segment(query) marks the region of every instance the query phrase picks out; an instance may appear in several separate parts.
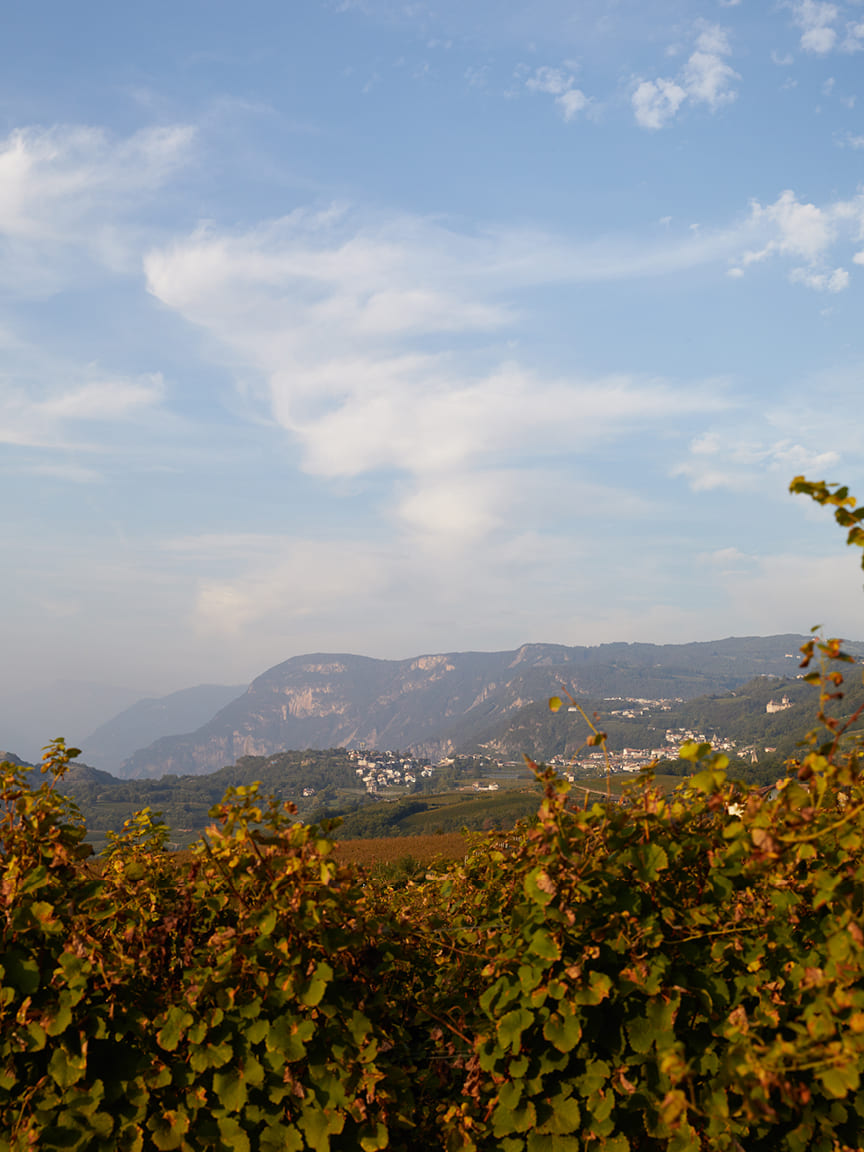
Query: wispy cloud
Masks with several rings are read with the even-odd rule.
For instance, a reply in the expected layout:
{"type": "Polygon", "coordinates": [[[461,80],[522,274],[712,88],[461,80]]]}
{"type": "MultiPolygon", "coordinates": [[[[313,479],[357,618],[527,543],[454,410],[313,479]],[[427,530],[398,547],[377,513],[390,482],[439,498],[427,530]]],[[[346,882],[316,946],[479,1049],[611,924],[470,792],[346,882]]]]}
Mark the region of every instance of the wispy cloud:
{"type": "Polygon", "coordinates": [[[590,100],[580,88],[576,87],[575,78],[568,70],[547,66],[539,67],[525,79],[525,85],[528,90],[553,96],[557,105],[561,111],[565,121],[571,121],[581,112],[589,107],[590,100]]]}
{"type": "MultiPolygon", "coordinates": [[[[205,230],[176,245],[151,252],[145,262],[150,289],[160,300],[231,347],[263,382],[273,418],[300,448],[303,469],[327,480],[383,474],[411,479],[407,491],[396,478],[389,510],[406,531],[466,545],[503,524],[512,481],[501,466],[532,468],[532,444],[543,443],[544,459],[575,455],[649,425],[723,407],[725,400],[715,387],[628,376],[552,377],[502,354],[499,336],[514,324],[519,293],[528,286],[558,281],[659,273],[649,254],[578,253],[553,238],[515,235],[462,235],[422,218],[364,226],[341,211],[296,216],[249,233],[228,235],[205,230]],[[456,333],[462,344],[460,355],[433,347],[437,334],[456,333]]],[[[686,259],[699,261],[713,242],[693,237],[686,259]]],[[[653,255],[660,269],[685,257],[653,255]]]]}
{"type": "Polygon", "coordinates": [[[145,129],[124,140],[112,140],[104,130],[88,127],[72,126],[67,128],[14,130],[0,145],[0,234],[10,237],[25,238],[49,236],[53,239],[68,239],[70,226],[83,216],[110,206],[112,215],[131,207],[130,200],[142,192],[158,189],[188,161],[195,130],[187,125],[145,129]]]}
{"type": "Polygon", "coordinates": [[[0,141],[0,242],[4,256],[0,268],[0,286],[17,297],[49,294],[80,275],[82,255],[109,269],[131,272],[138,252],[132,239],[140,226],[140,214],[150,200],[190,161],[196,133],[189,125],[148,128],[125,138],[114,138],[101,129],[78,126],[19,129],[0,141]]]}
{"type": "Polygon", "coordinates": [[[161,375],[155,374],[132,380],[115,379],[88,381],[72,387],[42,387],[39,391],[0,380],[0,442],[23,447],[76,448],[103,451],[80,437],[78,430],[73,430],[73,425],[85,426],[89,425],[132,421],[144,410],[158,407],[163,398],[164,386],[161,375]]]}
{"type": "Polygon", "coordinates": [[[821,475],[840,461],[840,454],[832,449],[825,451],[814,450],[792,440],[784,439],[768,443],[740,439],[740,431],[736,429],[731,435],[713,431],[702,434],[692,442],[687,459],[674,467],[672,474],[686,479],[694,491],[707,491],[721,489],[743,492],[763,492],[765,474],[777,476],[785,486],[791,475],[804,473],[821,475]]]}

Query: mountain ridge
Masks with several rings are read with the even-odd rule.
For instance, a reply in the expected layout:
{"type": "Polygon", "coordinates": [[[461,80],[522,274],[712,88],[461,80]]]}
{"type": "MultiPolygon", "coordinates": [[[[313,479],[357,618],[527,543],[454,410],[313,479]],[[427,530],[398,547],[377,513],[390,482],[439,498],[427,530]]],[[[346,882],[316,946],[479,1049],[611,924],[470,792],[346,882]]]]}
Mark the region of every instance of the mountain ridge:
{"type": "Polygon", "coordinates": [[[799,647],[808,638],[790,633],[771,637],[744,637],[670,645],[619,642],[588,647],[533,643],[500,652],[429,653],[396,661],[353,654],[319,652],[294,656],[262,672],[243,693],[193,732],[160,738],[127,758],[118,769],[118,776],[152,778],[166,774],[193,775],[217,770],[243,756],[268,755],[287,748],[371,747],[401,749],[437,758],[472,742],[476,735],[512,711],[557,692],[562,687],[593,696],[627,696],[691,698],[708,692],[732,689],[757,675],[786,675],[797,667],[799,647]]]}
{"type": "Polygon", "coordinates": [[[139,749],[162,737],[189,732],[205,724],[218,711],[245,691],[246,685],[231,686],[208,684],[202,684],[174,692],[162,697],[147,697],[137,701],[95,729],[81,743],[83,759],[97,768],[106,768],[121,763],[139,749]]]}

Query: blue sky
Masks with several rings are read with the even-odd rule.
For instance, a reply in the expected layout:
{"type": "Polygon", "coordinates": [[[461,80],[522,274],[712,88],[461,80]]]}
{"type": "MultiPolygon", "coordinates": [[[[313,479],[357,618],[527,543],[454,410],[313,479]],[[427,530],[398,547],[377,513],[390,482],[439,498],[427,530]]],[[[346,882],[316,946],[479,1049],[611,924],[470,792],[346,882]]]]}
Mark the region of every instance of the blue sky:
{"type": "Polygon", "coordinates": [[[13,0],[6,9],[0,73],[0,437],[6,690],[70,676],[160,693],[203,681],[242,682],[295,653],[332,650],[399,658],[427,651],[510,648],[527,641],[688,640],[826,628],[863,638],[861,574],[827,514],[786,493],[792,475],[844,481],[864,496],[861,419],[864,258],[864,4],[749,0],[394,3],[390,0],[113,4],[13,0]]]}

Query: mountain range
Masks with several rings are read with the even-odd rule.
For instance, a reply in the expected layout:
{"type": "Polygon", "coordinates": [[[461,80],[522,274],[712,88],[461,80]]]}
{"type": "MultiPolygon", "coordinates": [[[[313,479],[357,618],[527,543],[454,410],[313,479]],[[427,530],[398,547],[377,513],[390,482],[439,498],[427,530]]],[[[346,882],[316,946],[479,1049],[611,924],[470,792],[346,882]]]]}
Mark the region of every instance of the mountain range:
{"type": "MultiPolygon", "coordinates": [[[[589,647],[529,643],[513,651],[434,654],[398,661],[343,654],[316,654],[293,657],[261,674],[242,694],[232,699],[201,725],[186,734],[165,734],[113,765],[106,762],[107,728],[116,748],[129,745],[130,723],[140,734],[144,712],[164,716],[150,700],[143,711],[136,706],[95,734],[93,743],[106,769],[123,778],[202,774],[215,771],[245,756],[264,756],[288,749],[347,747],[390,748],[433,757],[479,747],[527,705],[564,690],[593,698],[687,699],[734,689],[757,675],[794,676],[797,670],[799,647],[807,637],[790,635],[741,638],[677,645],[615,643],[589,647]]],[[[92,756],[85,740],[82,760],[92,756]]],[[[219,689],[228,695],[237,689],[219,689]]]]}
{"type": "Polygon", "coordinates": [[[135,752],[158,738],[193,731],[203,725],[230,702],[244,693],[245,686],[201,685],[172,693],[164,697],[139,700],[99,727],[83,740],[83,758],[93,767],[109,771],[114,770],[135,752]]]}

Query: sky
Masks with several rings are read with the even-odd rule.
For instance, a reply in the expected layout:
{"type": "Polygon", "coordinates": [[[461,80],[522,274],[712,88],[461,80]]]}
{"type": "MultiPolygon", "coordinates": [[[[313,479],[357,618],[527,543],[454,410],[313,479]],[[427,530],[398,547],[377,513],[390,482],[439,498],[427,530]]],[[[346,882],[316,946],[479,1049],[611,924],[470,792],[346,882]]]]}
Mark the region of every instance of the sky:
{"type": "Polygon", "coordinates": [[[687,641],[810,630],[864,639],[862,572],[828,512],[787,491],[794,475],[845,483],[864,497],[861,402],[864,391],[864,2],[727,0],[289,0],[153,0],[145,5],[8,0],[0,56],[0,508],[4,543],[2,691],[7,698],[63,680],[156,695],[203,682],[242,683],[298,653],[333,651],[400,659],[426,652],[509,649],[527,642],[687,641]]]}

